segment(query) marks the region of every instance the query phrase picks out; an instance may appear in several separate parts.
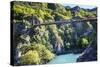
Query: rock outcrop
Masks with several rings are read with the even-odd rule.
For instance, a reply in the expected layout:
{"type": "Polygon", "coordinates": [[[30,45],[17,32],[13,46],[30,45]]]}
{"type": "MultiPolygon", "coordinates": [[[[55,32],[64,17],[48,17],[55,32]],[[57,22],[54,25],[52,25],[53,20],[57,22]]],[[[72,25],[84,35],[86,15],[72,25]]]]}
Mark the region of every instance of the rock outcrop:
{"type": "Polygon", "coordinates": [[[83,62],[86,61],[84,62],[89,61],[96,61],[97,59],[97,49],[94,43],[96,42],[92,41],[89,45],[84,51],[81,56],[77,59],[77,62],[83,62]]]}

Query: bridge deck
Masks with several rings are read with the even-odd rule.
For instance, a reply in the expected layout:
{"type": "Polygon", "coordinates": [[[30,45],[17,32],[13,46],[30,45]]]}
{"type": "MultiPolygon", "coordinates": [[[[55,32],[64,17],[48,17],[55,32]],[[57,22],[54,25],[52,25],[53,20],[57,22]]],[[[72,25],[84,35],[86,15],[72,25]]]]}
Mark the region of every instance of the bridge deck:
{"type": "Polygon", "coordinates": [[[49,23],[45,23],[47,22],[40,24],[36,24],[33,26],[39,26],[46,25],[59,24],[64,24],[76,22],[80,22],[91,21],[97,21],[97,19],[95,18],[93,19],[89,19],[77,20],[71,20],[67,21],[69,20],[63,21],[57,21],[49,23]]]}
{"type": "MultiPolygon", "coordinates": [[[[43,22],[45,23],[39,24],[35,24],[32,26],[39,26],[46,25],[59,24],[64,24],[76,22],[80,22],[91,21],[97,21],[97,18],[90,18],[92,19],[88,19],[76,20],[73,19],[71,20],[59,21],[51,21],[49,24],[48,21],[43,22]]],[[[16,22],[24,22],[22,21],[13,21],[16,22]]]]}

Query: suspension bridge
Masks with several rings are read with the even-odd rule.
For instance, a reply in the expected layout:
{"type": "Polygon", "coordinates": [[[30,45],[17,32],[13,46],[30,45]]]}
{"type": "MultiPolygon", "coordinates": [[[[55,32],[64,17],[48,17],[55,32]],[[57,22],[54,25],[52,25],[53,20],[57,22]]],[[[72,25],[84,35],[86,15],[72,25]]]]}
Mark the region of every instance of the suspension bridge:
{"type": "MultiPolygon", "coordinates": [[[[67,20],[55,21],[50,21],[52,22],[46,21],[43,22],[45,23],[39,23],[39,21],[35,21],[35,25],[34,22],[30,22],[33,24],[33,27],[46,25],[59,24],[65,24],[77,22],[89,22],[87,21],[92,22],[97,21],[97,18],[90,18],[88,19],[82,19],[74,20],[76,19],[67,20]]],[[[16,22],[26,22],[24,21],[13,21],[16,22]]],[[[34,19],[33,18],[33,20],[34,20],[34,19]]]]}

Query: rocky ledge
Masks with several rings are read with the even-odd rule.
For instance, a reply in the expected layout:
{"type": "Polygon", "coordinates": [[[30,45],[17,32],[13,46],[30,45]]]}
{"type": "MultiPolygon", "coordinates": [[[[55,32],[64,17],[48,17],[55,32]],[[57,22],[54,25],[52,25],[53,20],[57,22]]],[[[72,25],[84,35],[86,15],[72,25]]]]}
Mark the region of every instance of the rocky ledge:
{"type": "Polygon", "coordinates": [[[81,56],[77,59],[77,62],[83,62],[86,61],[84,62],[89,61],[96,61],[97,59],[97,49],[95,45],[94,46],[94,41],[92,41],[89,45],[84,51],[81,56]]]}

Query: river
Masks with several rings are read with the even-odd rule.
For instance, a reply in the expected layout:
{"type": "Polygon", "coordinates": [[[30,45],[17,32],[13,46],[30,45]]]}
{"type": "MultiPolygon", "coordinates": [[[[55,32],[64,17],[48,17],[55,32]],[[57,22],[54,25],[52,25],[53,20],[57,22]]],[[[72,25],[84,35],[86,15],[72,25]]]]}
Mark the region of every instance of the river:
{"type": "Polygon", "coordinates": [[[57,56],[49,62],[46,64],[57,64],[68,63],[72,63],[76,62],[77,58],[81,55],[80,54],[76,54],[70,53],[69,54],[59,55],[57,56]]]}

